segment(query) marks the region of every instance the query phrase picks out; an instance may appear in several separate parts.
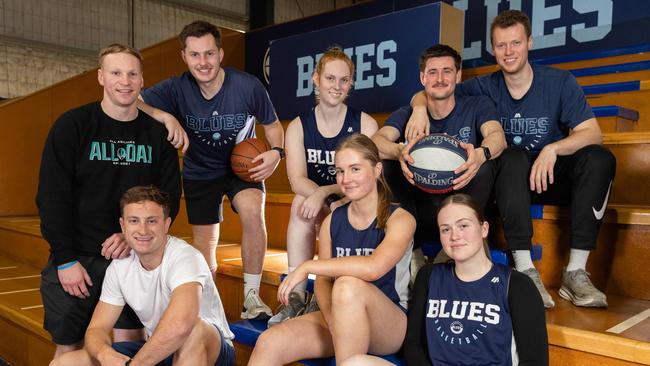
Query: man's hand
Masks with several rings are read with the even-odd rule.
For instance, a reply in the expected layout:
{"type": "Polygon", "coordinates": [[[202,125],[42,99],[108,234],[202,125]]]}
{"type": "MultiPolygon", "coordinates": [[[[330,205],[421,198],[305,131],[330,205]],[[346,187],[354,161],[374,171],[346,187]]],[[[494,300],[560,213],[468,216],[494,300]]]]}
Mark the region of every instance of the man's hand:
{"type": "Polygon", "coordinates": [[[58,278],[65,292],[73,296],[83,299],[90,296],[87,286],[93,286],[91,279],[83,266],[78,262],[71,266],[61,270],[57,270],[58,274],[58,278]]]}
{"type": "Polygon", "coordinates": [[[101,255],[107,259],[119,259],[126,258],[130,253],[131,249],[126,242],[123,233],[115,233],[106,239],[101,245],[102,246],[101,255]]]}
{"type": "Polygon", "coordinates": [[[110,347],[105,347],[103,351],[97,355],[97,361],[99,361],[101,366],[123,366],[131,358],[127,356],[116,351],[110,347]]]}
{"type": "Polygon", "coordinates": [[[483,153],[476,150],[480,149],[480,147],[475,150],[474,145],[461,142],[459,146],[466,150],[468,157],[467,161],[457,168],[454,172],[455,174],[464,173],[453,181],[454,185],[453,190],[459,190],[466,186],[473,178],[477,173],[482,164],[486,161],[483,153]]]}
{"type": "Polygon", "coordinates": [[[557,154],[552,144],[549,144],[544,147],[533,164],[531,169],[531,173],[529,178],[530,188],[531,191],[535,191],[539,194],[547,190],[549,184],[554,184],[554,168],[557,158],[557,154]]]}
{"type": "Polygon", "coordinates": [[[177,119],[170,114],[167,113],[164,115],[164,119],[163,123],[166,128],[168,132],[167,140],[177,149],[182,148],[182,152],[185,153],[189,146],[189,139],[187,134],[177,119]]]}
{"type": "Polygon", "coordinates": [[[260,182],[264,180],[270,176],[274,171],[279,163],[281,159],[279,151],[274,150],[270,150],[256,156],[251,162],[254,163],[261,160],[262,162],[261,164],[248,170],[251,173],[250,178],[255,181],[260,182]]]}
{"type": "Polygon", "coordinates": [[[408,140],[408,144],[404,145],[402,148],[401,153],[399,158],[399,162],[404,176],[408,182],[412,185],[416,184],[413,179],[413,174],[408,167],[408,164],[413,164],[415,160],[411,157],[410,152],[411,148],[420,140],[426,135],[418,134],[412,139],[408,140]]]}
{"type": "Polygon", "coordinates": [[[304,200],[300,208],[300,211],[303,218],[309,220],[315,218],[323,208],[325,201],[326,196],[323,196],[322,190],[317,190],[304,200]]]}
{"type": "Polygon", "coordinates": [[[418,135],[428,136],[430,132],[430,125],[428,117],[428,113],[426,107],[414,107],[410,117],[407,122],[405,129],[405,137],[407,141],[410,141],[416,139],[418,135]]]}

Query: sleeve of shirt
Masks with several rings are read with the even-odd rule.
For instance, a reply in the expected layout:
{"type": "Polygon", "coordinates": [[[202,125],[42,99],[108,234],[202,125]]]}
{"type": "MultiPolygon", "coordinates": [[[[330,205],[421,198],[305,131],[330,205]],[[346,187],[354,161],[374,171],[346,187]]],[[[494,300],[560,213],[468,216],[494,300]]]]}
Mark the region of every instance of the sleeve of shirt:
{"type": "Polygon", "coordinates": [[[478,127],[482,126],[485,122],[490,121],[499,121],[496,110],[495,104],[486,96],[480,96],[476,98],[476,109],[478,120],[478,127]]]}
{"type": "Polygon", "coordinates": [[[178,115],[178,111],[177,96],[174,88],[174,84],[177,80],[177,78],[173,77],[162,81],[149,88],[145,89],[140,93],[145,103],[151,106],[162,110],[176,116],[178,115]]]}
{"type": "Polygon", "coordinates": [[[428,353],[428,348],[426,332],[426,307],[428,295],[428,282],[434,265],[430,264],[422,267],[417,275],[413,289],[408,311],[407,328],[404,344],[404,353],[407,365],[431,365],[430,359],[428,353]]]}
{"type": "Polygon", "coordinates": [[[390,126],[395,128],[399,131],[400,135],[399,141],[404,139],[404,133],[407,122],[412,112],[411,107],[407,106],[398,109],[392,113],[390,115],[387,119],[384,125],[386,126],[390,126]]]}
{"type": "Polygon", "coordinates": [[[541,297],[532,280],[525,275],[516,271],[512,271],[509,284],[508,299],[511,313],[513,330],[519,358],[519,365],[526,366],[535,366],[548,365],[548,343],[544,307],[541,297]]]}
{"type": "MultiPolygon", "coordinates": [[[[105,303],[118,306],[125,306],[125,301],[119,284],[119,280],[115,262],[113,262],[107,268],[102,286],[101,294],[99,300],[105,303]]],[[[129,259],[123,259],[126,260],[131,260],[129,259]]]]}
{"type": "Polygon", "coordinates": [[[181,250],[175,253],[175,257],[169,267],[170,269],[166,275],[165,282],[172,292],[177,287],[190,282],[197,282],[203,287],[207,282],[212,280],[209,270],[205,271],[201,271],[202,266],[208,268],[205,260],[201,254],[193,250],[181,250]]]}
{"type": "Polygon", "coordinates": [[[572,128],[589,119],[594,118],[593,112],[590,106],[587,102],[586,98],[582,89],[573,75],[567,72],[565,76],[563,85],[561,88],[561,112],[560,116],[562,123],[572,128]]]}
{"type": "Polygon", "coordinates": [[[159,174],[157,183],[158,187],[169,194],[170,213],[170,217],[174,220],[179,211],[181,192],[181,186],[179,160],[178,152],[171,144],[167,142],[166,137],[163,135],[160,140],[161,146],[161,153],[158,170],[159,174]]]}
{"type": "Polygon", "coordinates": [[[39,182],[36,200],[41,221],[41,232],[50,245],[54,264],[58,265],[70,262],[76,259],[74,248],[74,231],[73,227],[76,213],[73,190],[76,171],[75,162],[79,152],[79,134],[74,123],[74,117],[67,113],[57,120],[50,131],[47,138],[42,155],[39,178],[39,182]]]}
{"type": "Polygon", "coordinates": [[[253,77],[252,78],[252,97],[254,114],[257,120],[262,124],[269,124],[279,119],[278,118],[276,113],[267,91],[259,80],[253,77]]]}

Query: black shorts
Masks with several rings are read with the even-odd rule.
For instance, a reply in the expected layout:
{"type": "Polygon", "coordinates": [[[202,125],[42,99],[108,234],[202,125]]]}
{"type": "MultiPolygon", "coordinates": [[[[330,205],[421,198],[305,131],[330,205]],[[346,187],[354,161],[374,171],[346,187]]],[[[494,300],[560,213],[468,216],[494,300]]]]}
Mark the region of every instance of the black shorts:
{"type": "Polygon", "coordinates": [[[223,195],[226,194],[230,200],[232,209],[236,212],[235,208],[231,204],[236,194],[245,189],[253,188],[265,191],[264,183],[260,182],[256,183],[250,183],[240,180],[233,174],[228,174],[218,178],[209,180],[191,180],[183,178],[183,186],[189,223],[193,225],[206,225],[215,224],[223,221],[223,195]]]}
{"type": "MultiPolygon", "coordinates": [[[[94,286],[89,286],[90,298],[81,299],[68,294],[63,289],[58,278],[57,266],[52,263],[51,257],[41,274],[41,294],[45,311],[44,328],[51,334],[53,343],[60,345],[69,345],[82,341],[96,305],[99,300],[103,281],[106,270],[111,261],[99,256],[78,256],[77,259],[86,270],[94,286]]],[[[144,327],[130,307],[126,306],[114,327],[120,329],[139,329],[144,327]]]]}

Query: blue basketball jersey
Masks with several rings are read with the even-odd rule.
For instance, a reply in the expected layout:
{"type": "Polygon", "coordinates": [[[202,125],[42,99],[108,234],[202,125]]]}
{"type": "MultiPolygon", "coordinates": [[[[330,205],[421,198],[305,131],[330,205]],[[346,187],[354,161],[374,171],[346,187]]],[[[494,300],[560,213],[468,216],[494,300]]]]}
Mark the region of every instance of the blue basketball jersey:
{"type": "MultiPolygon", "coordinates": [[[[494,105],[487,97],[481,96],[470,96],[466,97],[456,97],[454,109],[445,118],[437,120],[428,115],[430,124],[430,133],[445,133],[463,142],[479,146],[482,140],[482,136],[480,132],[480,127],[486,122],[492,120],[497,120],[496,111],[494,105]]],[[[394,127],[399,131],[400,135],[398,142],[404,142],[404,133],[407,122],[412,113],[412,108],[409,106],[404,106],[392,113],[384,125],[394,127]]]]}
{"type": "Polygon", "coordinates": [[[235,69],[226,67],[223,85],[220,91],[210,100],[204,98],[194,77],[187,71],[179,77],[171,77],[141,92],[145,103],[170,113],[176,117],[190,137],[190,147],[184,156],[183,167],[183,177],[195,180],[205,180],[217,178],[231,171],[230,164],[231,151],[236,144],[248,138],[255,137],[255,119],[264,124],[269,124],[277,120],[275,111],[266,91],[260,82],[253,76],[235,69]]]}
{"type": "Polygon", "coordinates": [[[330,185],[336,183],[336,172],[334,164],[335,151],[339,143],[348,136],[354,133],[360,133],[361,129],[361,112],[348,106],[342,127],[337,136],[329,138],[323,137],[318,130],[315,113],[315,107],[300,116],[303,132],[303,136],[308,178],[320,186],[330,185]]]}
{"type": "Polygon", "coordinates": [[[427,309],[425,322],[429,355],[433,365],[511,365],[518,364],[508,301],[508,290],[511,271],[509,267],[495,263],[487,274],[480,279],[472,282],[463,282],[455,275],[453,262],[433,266],[429,281],[427,309]]]}
{"type": "MultiPolygon", "coordinates": [[[[331,254],[332,258],[351,256],[370,256],[385,237],[385,230],[376,228],[377,222],[376,218],[366,229],[358,230],[351,226],[348,217],[348,211],[350,203],[333,210],[330,225],[331,247],[331,254]]],[[[412,242],[398,263],[382,277],[373,282],[389,299],[404,309],[407,309],[409,296],[408,286],[410,278],[410,263],[413,243],[412,242]]],[[[400,206],[392,204],[390,210],[391,215],[400,206]]]]}
{"type": "Polygon", "coordinates": [[[467,80],[456,88],[457,95],[486,95],[496,104],[497,114],[504,130],[508,144],[520,146],[534,154],[538,153],[545,146],[566,137],[570,129],[595,116],[574,76],[567,71],[540,65],[531,65],[534,75],[532,85],[526,94],[518,100],[512,98],[506,86],[504,77],[501,71],[467,80]]]}

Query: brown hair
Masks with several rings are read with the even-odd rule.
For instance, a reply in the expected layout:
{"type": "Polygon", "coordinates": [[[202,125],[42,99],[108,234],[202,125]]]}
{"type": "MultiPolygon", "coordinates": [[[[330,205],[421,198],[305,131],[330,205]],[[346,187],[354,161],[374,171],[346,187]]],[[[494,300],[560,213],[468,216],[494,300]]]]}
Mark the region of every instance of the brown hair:
{"type": "Polygon", "coordinates": [[[182,30],[179,35],[179,40],[183,49],[187,48],[186,47],[186,41],[188,37],[195,37],[199,38],[205,35],[210,34],[214,37],[216,46],[221,49],[221,33],[220,29],[216,26],[208,22],[199,20],[191,23],[185,26],[182,30]]]}
{"type": "Polygon", "coordinates": [[[122,196],[120,200],[120,213],[123,217],[124,211],[124,207],[129,204],[150,201],[162,206],[164,217],[167,218],[170,214],[170,199],[168,194],[153,185],[149,186],[135,186],[127,190],[122,196]]]}
{"type": "Polygon", "coordinates": [[[460,71],[462,59],[460,55],[456,50],[449,46],[444,44],[437,44],[428,48],[422,52],[419,58],[419,68],[421,73],[425,71],[427,61],[431,58],[444,57],[452,57],[454,60],[454,64],[456,68],[456,71],[460,71]]]}
{"type": "MultiPolygon", "coordinates": [[[[453,204],[460,205],[470,208],[481,225],[486,221],[482,209],[472,197],[466,194],[454,194],[449,196],[442,200],[438,209],[436,216],[437,217],[442,209],[453,204]]],[[[488,243],[485,238],[483,241],[485,251],[487,258],[491,260],[491,256],[489,247],[488,243]]]]}
{"type": "Polygon", "coordinates": [[[141,70],[142,68],[143,58],[139,51],[129,46],[117,43],[113,43],[108,46],[101,49],[98,55],[98,62],[99,68],[102,68],[102,64],[104,57],[110,54],[125,53],[133,56],[137,58],[139,62],[141,70]]]}
{"type": "MultiPolygon", "coordinates": [[[[343,140],[336,149],[336,154],[345,149],[350,149],[356,151],[365,159],[369,161],[374,166],[381,162],[379,155],[378,148],[370,138],[360,133],[355,133],[343,140]]],[[[377,223],[376,228],[380,229],[384,229],[390,213],[390,202],[391,193],[382,171],[377,180],[378,201],[377,206],[377,223]]]]}
{"type": "Polygon", "coordinates": [[[531,34],[531,25],[529,17],[523,12],[518,10],[505,10],[496,16],[493,20],[491,24],[490,32],[491,38],[491,42],[493,43],[492,35],[496,27],[497,28],[504,29],[513,26],[517,24],[521,24],[524,28],[527,38],[530,38],[531,34]]]}

